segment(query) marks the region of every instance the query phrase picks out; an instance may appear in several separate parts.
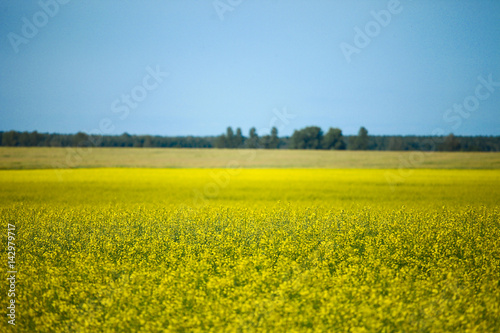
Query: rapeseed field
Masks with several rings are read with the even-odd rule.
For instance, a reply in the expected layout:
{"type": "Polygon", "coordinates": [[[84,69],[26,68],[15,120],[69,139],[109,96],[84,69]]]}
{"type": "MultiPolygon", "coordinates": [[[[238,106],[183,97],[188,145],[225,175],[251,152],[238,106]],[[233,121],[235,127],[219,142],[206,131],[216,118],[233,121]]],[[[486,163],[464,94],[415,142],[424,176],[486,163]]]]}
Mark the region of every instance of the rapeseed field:
{"type": "MultiPolygon", "coordinates": [[[[397,170],[265,169],[111,169],[30,170],[0,170],[0,220],[3,227],[2,244],[8,243],[7,225],[15,225],[16,299],[15,330],[22,332],[444,332],[499,332],[500,326],[500,170],[408,170],[403,174],[397,170]]],[[[5,281],[0,285],[3,313],[7,313],[9,284],[5,281]]],[[[1,332],[11,328],[6,315],[0,323],[1,332]]],[[[3,267],[8,267],[5,253],[3,267]]]]}

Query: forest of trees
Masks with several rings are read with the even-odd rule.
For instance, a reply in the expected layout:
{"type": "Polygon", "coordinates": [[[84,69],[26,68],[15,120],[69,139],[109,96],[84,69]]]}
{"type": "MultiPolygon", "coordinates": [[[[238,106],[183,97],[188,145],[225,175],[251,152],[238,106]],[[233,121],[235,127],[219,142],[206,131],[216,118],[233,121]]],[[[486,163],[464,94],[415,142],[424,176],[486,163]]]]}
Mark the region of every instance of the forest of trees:
{"type": "Polygon", "coordinates": [[[14,131],[0,132],[0,146],[79,147],[153,147],[176,148],[230,148],[273,149],[313,149],[336,150],[390,150],[394,151],[411,150],[434,151],[500,151],[500,136],[456,136],[452,134],[445,136],[377,136],[369,135],[367,128],[361,127],[357,135],[344,136],[339,128],[329,128],[325,134],[320,127],[310,126],[299,130],[295,130],[292,136],[279,137],[277,127],[272,127],[270,134],[260,136],[255,128],[251,128],[246,137],[239,127],[234,131],[232,127],[228,127],[225,133],[215,137],[211,136],[204,137],[186,136],[169,137],[163,136],[139,135],[122,134],[113,136],[89,135],[81,132],[74,134],[55,134],[32,132],[20,132],[14,131]]]}

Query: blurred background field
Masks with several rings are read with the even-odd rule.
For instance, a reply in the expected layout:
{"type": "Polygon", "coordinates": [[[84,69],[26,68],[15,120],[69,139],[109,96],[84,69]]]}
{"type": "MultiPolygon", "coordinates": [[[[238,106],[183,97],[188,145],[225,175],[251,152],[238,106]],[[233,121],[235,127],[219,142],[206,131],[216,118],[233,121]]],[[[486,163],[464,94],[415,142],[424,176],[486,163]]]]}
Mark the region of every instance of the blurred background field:
{"type": "Polygon", "coordinates": [[[195,209],[208,205],[257,207],[274,205],[277,201],[287,202],[300,206],[325,206],[331,209],[356,209],[360,207],[373,207],[395,209],[404,206],[420,209],[439,208],[443,206],[461,207],[470,206],[496,207],[500,201],[500,170],[442,170],[420,169],[403,171],[395,169],[204,169],[103,168],[83,169],[27,170],[0,170],[0,206],[8,206],[21,203],[33,205],[59,205],[68,207],[114,205],[128,207],[132,205],[186,207],[195,209]]]}
{"type": "Polygon", "coordinates": [[[375,168],[379,169],[394,168],[427,168],[450,169],[500,169],[500,153],[466,152],[431,152],[409,151],[332,151],[310,150],[263,150],[241,149],[184,149],[146,148],[67,148],[23,147],[0,147],[0,169],[32,169],[65,168],[128,167],[155,168],[262,168],[375,168]]]}

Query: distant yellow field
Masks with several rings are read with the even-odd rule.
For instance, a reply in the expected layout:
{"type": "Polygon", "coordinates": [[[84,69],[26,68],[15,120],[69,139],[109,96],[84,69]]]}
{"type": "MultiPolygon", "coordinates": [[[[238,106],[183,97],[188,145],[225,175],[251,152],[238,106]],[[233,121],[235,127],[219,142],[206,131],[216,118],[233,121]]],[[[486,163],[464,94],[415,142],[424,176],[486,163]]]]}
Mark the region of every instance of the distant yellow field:
{"type": "Polygon", "coordinates": [[[410,206],[415,208],[448,205],[456,206],[477,205],[496,206],[500,201],[500,170],[408,170],[404,173],[390,169],[175,169],[139,168],[105,168],[99,169],[35,170],[0,170],[0,206],[18,202],[31,203],[67,204],[71,206],[113,204],[126,205],[131,204],[188,206],[195,208],[205,205],[230,205],[242,203],[248,206],[257,205],[273,205],[279,200],[306,205],[320,205],[343,208],[355,206],[364,206],[398,208],[402,205],[410,206]]]}
{"type": "Polygon", "coordinates": [[[389,168],[492,169],[500,169],[500,153],[433,152],[363,151],[286,150],[191,149],[143,148],[52,148],[0,147],[0,169],[90,168],[101,167],[142,167],[165,168],[285,168],[371,168],[380,169],[389,168]]]}
{"type": "MultiPolygon", "coordinates": [[[[500,170],[414,170],[405,174],[396,169],[178,169],[96,168],[59,170],[0,170],[0,224],[5,227],[1,243],[7,245],[7,226],[11,227],[16,253],[8,255],[16,262],[16,330],[23,332],[130,332],[134,331],[203,332],[296,332],[300,331],[339,332],[421,331],[428,332],[500,332],[500,245],[500,170]]],[[[0,293],[7,296],[9,283],[1,283],[0,293]]],[[[7,320],[1,320],[0,331],[7,331],[7,320]]]]}

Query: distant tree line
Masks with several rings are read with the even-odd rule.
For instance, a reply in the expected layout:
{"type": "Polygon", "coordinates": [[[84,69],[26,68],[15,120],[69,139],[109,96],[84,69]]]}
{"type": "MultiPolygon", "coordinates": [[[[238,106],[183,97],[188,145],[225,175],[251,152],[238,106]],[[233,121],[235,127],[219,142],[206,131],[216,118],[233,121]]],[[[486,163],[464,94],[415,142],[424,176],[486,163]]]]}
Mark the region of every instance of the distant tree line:
{"type": "Polygon", "coordinates": [[[126,133],[119,135],[91,135],[80,132],[73,134],[55,134],[32,132],[20,132],[14,131],[0,132],[0,146],[12,146],[69,147],[153,147],[176,148],[225,148],[229,149],[238,148],[261,149],[312,149],[335,150],[387,150],[398,151],[411,150],[434,151],[500,151],[500,136],[456,136],[452,134],[445,136],[378,136],[368,135],[366,128],[361,127],[357,135],[344,136],[339,128],[329,128],[325,134],[320,127],[310,126],[299,130],[295,130],[292,136],[279,137],[277,127],[272,127],[270,134],[259,136],[255,128],[250,129],[248,136],[244,136],[240,128],[234,130],[229,126],[225,133],[215,137],[211,136],[200,137],[190,136],[178,136],[174,137],[143,135],[131,135],[126,133]]]}
{"type": "Polygon", "coordinates": [[[171,137],[144,135],[131,135],[127,133],[120,135],[113,136],[109,135],[89,135],[85,133],[79,132],[75,134],[53,134],[33,132],[20,132],[11,131],[7,132],[0,132],[0,146],[32,146],[55,147],[144,147],[185,148],[209,148],[213,147],[213,139],[209,138],[189,136],[181,137],[171,137]]]}

